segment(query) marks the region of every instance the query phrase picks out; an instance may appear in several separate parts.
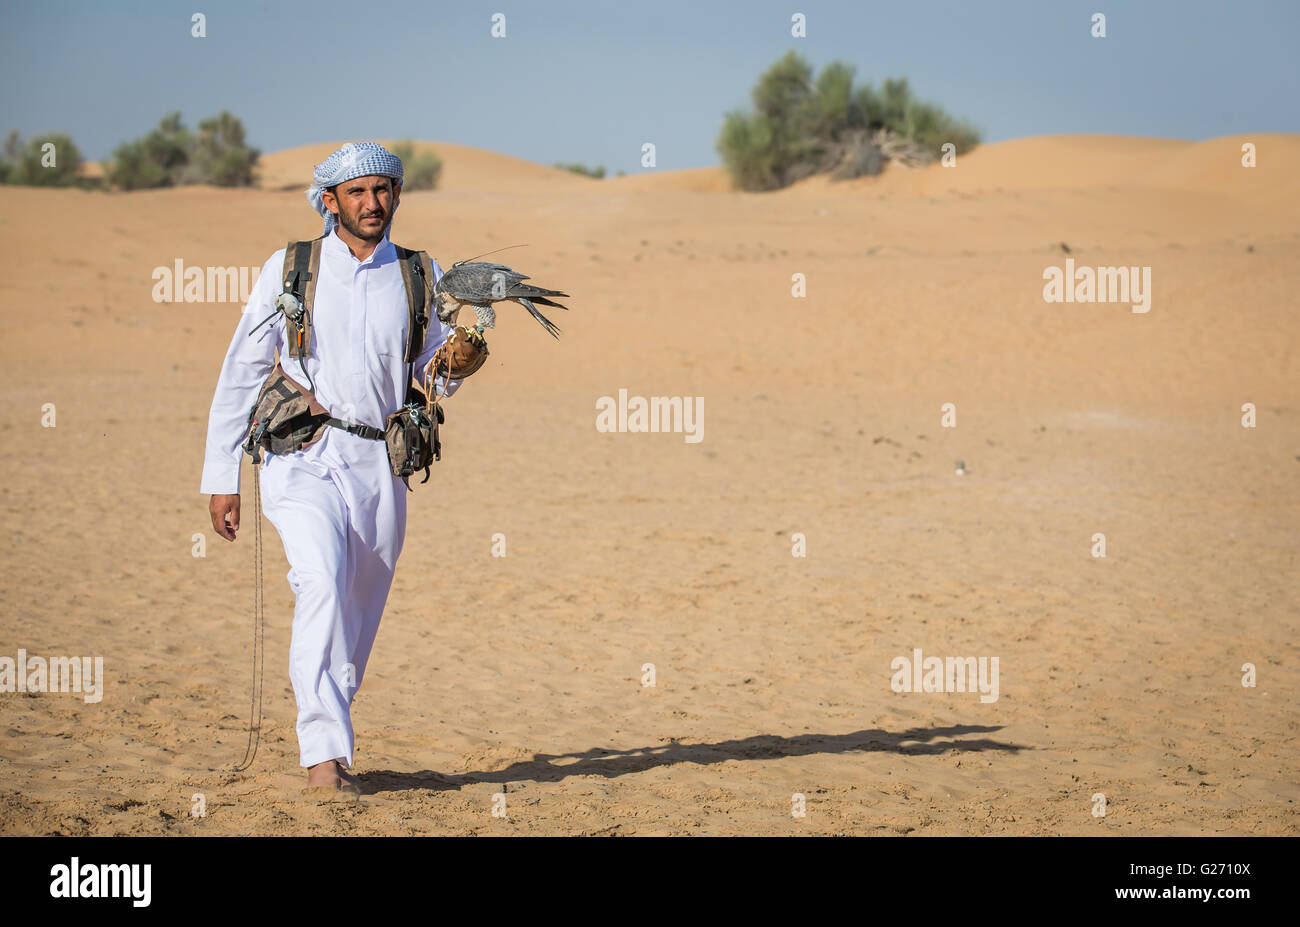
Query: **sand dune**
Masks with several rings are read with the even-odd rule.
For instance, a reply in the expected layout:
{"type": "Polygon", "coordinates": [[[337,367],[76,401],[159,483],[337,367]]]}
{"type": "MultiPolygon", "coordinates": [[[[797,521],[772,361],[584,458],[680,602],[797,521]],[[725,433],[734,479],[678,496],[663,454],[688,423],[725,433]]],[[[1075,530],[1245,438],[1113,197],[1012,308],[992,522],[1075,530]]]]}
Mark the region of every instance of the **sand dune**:
{"type": "MultiPolygon", "coordinates": [[[[1199,142],[1124,136],[1062,135],[1018,139],[981,146],[960,159],[960,171],[935,165],[920,170],[888,165],[881,176],[842,182],[816,176],[772,195],[927,195],[1048,190],[1108,190],[1112,188],[1146,188],[1229,193],[1247,198],[1282,199],[1300,207],[1300,179],[1291,168],[1300,158],[1300,136],[1262,133],[1223,137],[1199,142]],[[1257,167],[1245,170],[1241,163],[1243,143],[1257,146],[1257,167]]],[[[556,194],[560,192],[612,194],[734,193],[728,174],[719,167],[647,171],[596,181],[563,170],[465,146],[436,142],[419,142],[416,149],[432,148],[445,161],[439,192],[468,193],[556,194]]],[[[259,181],[264,190],[299,189],[313,167],[340,144],[332,142],[286,150],[263,156],[259,181]]]]}
{"type": "MultiPolygon", "coordinates": [[[[413,142],[417,154],[429,149],[434,150],[442,161],[443,166],[438,188],[440,192],[556,193],[565,190],[578,190],[596,181],[563,170],[472,147],[440,142],[413,142]]],[[[339,147],[342,142],[331,142],[293,148],[265,155],[260,159],[259,186],[269,190],[297,190],[309,186],[313,168],[339,147]]],[[[398,140],[377,140],[389,146],[398,140]]]]}
{"type": "Polygon", "coordinates": [[[709,167],[663,171],[648,170],[644,172],[607,179],[612,191],[621,192],[654,193],[684,192],[689,193],[726,193],[733,192],[730,177],[723,168],[709,167]]]}
{"type": "Polygon", "coordinates": [[[392,238],[449,261],[518,241],[509,263],[573,295],[556,343],[521,313],[501,318],[488,365],[451,401],[435,480],[412,495],[406,547],[355,714],[364,798],[350,805],[301,798],[286,662],[292,601],[278,537],[267,523],[266,733],[253,770],[228,774],[246,746],[252,504],[237,544],[214,538],[198,488],[209,401],[239,305],[153,303],[151,270],[168,265],[259,265],[286,240],[320,233],[300,191],[334,142],[266,155],[262,191],[191,188],[120,195],[1,187],[0,238],[12,272],[0,276],[0,420],[8,545],[0,565],[1,653],[103,655],[105,698],[91,705],[72,694],[0,694],[0,832],[122,834],[685,834],[1294,834],[1300,831],[1296,755],[1300,421],[1298,137],[1258,135],[1259,168],[1240,168],[1240,137],[1202,142],[1063,135],[983,146],[949,169],[937,167],[838,184],[816,179],[777,194],[728,194],[711,168],[594,181],[504,156],[443,143],[444,187],[404,197],[392,238]],[[1042,272],[1069,259],[1081,265],[1149,266],[1153,283],[1148,314],[1118,303],[1044,303],[1042,272]],[[891,690],[891,660],[913,653],[1000,657],[1000,699],[891,690]],[[705,397],[705,435],[598,433],[594,403],[623,389],[637,395],[705,397]],[[791,556],[793,534],[807,535],[807,558],[791,556]],[[807,298],[791,298],[792,275],[806,276],[807,298]],[[492,817],[493,794],[507,796],[508,818],[492,817]],[[507,536],[508,556],[489,556],[496,532],[507,536]],[[1257,428],[1242,428],[1243,403],[1257,407],[1257,428]],[[1241,686],[1243,663],[1257,667],[1258,687],[1241,686]],[[793,794],[806,796],[807,817],[791,817],[793,794]],[[190,816],[195,793],[206,796],[207,817],[190,816]],[[956,428],[941,424],[943,403],[955,404],[956,428]]]}
{"type": "MultiPolygon", "coordinates": [[[[1300,137],[1265,133],[1217,138],[1202,142],[1122,136],[1063,135],[1028,138],[983,145],[960,159],[961,171],[936,165],[921,169],[888,166],[883,175],[843,183],[816,176],[777,193],[781,195],[850,195],[856,192],[921,195],[1006,191],[1103,189],[1111,187],[1152,187],[1300,199],[1300,179],[1289,169],[1300,157],[1300,137]],[[1242,145],[1249,142],[1257,146],[1257,168],[1246,170],[1241,165],[1242,145]]],[[[432,149],[445,161],[439,191],[453,193],[557,193],[562,191],[614,193],[734,193],[728,174],[718,167],[660,171],[652,170],[597,181],[562,170],[475,148],[440,142],[419,142],[416,150],[432,149]]],[[[266,190],[304,190],[313,166],[338,147],[338,141],[273,152],[261,158],[259,185],[266,190]]]]}
{"type": "Polygon", "coordinates": [[[811,178],[781,192],[786,195],[802,193],[838,195],[852,192],[911,195],[994,193],[1022,194],[1042,190],[1109,190],[1113,188],[1155,188],[1190,191],[1199,194],[1222,192],[1250,198],[1282,199],[1300,205],[1300,181],[1290,169],[1300,157],[1300,139],[1292,135],[1262,134],[1219,138],[1201,142],[1119,136],[1060,135],[1021,139],[984,145],[958,159],[959,170],[936,164],[919,170],[888,166],[881,176],[836,183],[824,177],[811,178]],[[1257,148],[1257,167],[1249,169],[1242,168],[1242,143],[1253,142],[1257,148]]]}

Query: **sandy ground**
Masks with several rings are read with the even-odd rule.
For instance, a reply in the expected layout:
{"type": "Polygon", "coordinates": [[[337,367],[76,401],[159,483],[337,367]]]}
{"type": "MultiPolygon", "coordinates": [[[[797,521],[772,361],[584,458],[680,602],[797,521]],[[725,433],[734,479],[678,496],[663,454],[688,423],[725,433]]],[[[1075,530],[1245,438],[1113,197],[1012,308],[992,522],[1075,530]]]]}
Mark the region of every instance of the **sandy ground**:
{"type": "Polygon", "coordinates": [[[120,195],[0,187],[4,558],[0,562],[0,655],[102,655],[107,689],[95,705],[72,693],[0,694],[0,833],[24,834],[1297,834],[1297,527],[1300,523],[1300,320],[1300,137],[1263,135],[1200,142],[1066,135],[988,145],[948,168],[745,196],[710,169],[596,181],[449,144],[442,190],[404,196],[392,238],[450,262],[521,241],[506,261],[573,295],[558,344],[518,312],[496,329],[490,363],[450,402],[443,463],[412,498],[406,547],[355,715],[363,798],[331,802],[301,797],[287,657],[292,599],[278,536],[265,522],[267,625],[265,731],[255,767],[232,775],[248,740],[252,590],[251,472],[245,464],[245,528],[233,546],[214,536],[198,489],[209,400],[240,305],[153,303],[154,266],[259,264],[286,240],[320,233],[300,190],[331,143],[267,156],[262,190],[188,189],[120,195]],[[1150,266],[1151,312],[1111,303],[1046,304],[1041,274],[1070,256],[1077,264],[1150,266]],[[594,403],[622,388],[634,395],[705,396],[704,436],[598,433],[594,403]],[[892,692],[890,661],[917,648],[927,655],[999,657],[1000,695],[892,692]],[[1259,168],[1240,167],[1241,142],[1257,143],[1259,168]],[[791,298],[794,273],[807,275],[807,299],[791,298]],[[1255,403],[1258,427],[1242,428],[1242,404],[1255,403]],[[956,428],[941,427],[942,404],[956,405],[956,428]],[[791,556],[794,533],[807,535],[807,557],[791,556]],[[1242,687],[1242,664],[1255,664],[1258,686],[1242,687]],[[1106,534],[1106,558],[1092,557],[1093,534],[1106,534]],[[41,427],[43,403],[56,406],[56,427],[41,427]],[[643,664],[655,664],[657,686],[642,686],[643,664]],[[499,531],[508,555],[490,556],[499,531]]]}

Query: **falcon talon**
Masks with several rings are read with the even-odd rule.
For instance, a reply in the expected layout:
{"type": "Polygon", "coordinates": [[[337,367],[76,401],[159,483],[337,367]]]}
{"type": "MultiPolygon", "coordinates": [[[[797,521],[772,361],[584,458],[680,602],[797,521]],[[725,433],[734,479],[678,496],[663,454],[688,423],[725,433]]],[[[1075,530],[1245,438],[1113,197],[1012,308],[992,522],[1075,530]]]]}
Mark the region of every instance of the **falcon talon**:
{"type": "Polygon", "coordinates": [[[480,369],[489,353],[485,340],[461,326],[457,326],[436,353],[434,361],[436,373],[454,380],[463,379],[480,369]]]}

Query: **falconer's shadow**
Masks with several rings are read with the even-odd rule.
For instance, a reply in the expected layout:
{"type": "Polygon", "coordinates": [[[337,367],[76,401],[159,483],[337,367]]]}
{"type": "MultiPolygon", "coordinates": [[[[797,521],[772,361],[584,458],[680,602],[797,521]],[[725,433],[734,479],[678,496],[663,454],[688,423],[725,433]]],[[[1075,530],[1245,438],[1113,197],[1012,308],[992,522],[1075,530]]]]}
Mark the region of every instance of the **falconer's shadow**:
{"type": "Polygon", "coordinates": [[[675,741],[657,746],[619,750],[597,747],[582,752],[556,755],[537,754],[530,760],[517,762],[504,769],[449,775],[427,770],[412,773],[378,769],[359,775],[363,794],[415,789],[454,790],[473,783],[555,782],[571,776],[597,775],[610,778],[681,763],[708,765],[734,760],[765,760],[799,756],[852,752],[888,752],[904,755],[937,755],[953,750],[964,752],[997,751],[1013,753],[1029,748],[988,738],[957,740],[952,738],[970,734],[986,734],[1001,730],[1002,726],[956,725],[943,727],[915,728],[900,732],[867,729],[845,734],[812,734],[787,737],[760,735],[714,743],[684,743],[675,741]]]}

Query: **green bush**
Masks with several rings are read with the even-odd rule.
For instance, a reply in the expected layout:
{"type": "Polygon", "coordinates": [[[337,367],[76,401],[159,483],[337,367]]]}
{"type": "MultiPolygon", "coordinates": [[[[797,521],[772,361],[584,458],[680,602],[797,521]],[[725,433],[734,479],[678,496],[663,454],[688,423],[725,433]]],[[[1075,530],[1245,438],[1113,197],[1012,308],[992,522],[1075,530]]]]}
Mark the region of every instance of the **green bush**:
{"type": "Polygon", "coordinates": [[[743,190],[769,190],[784,186],[786,182],[783,174],[784,160],[775,143],[771,121],[761,115],[755,116],[734,112],[727,115],[720,138],[719,145],[725,164],[733,179],[734,184],[743,190]]]}
{"type": "Polygon", "coordinates": [[[605,166],[589,167],[579,162],[565,163],[557,162],[553,166],[557,168],[569,171],[584,176],[595,179],[603,179],[606,174],[605,166]]]}
{"type": "Polygon", "coordinates": [[[856,103],[853,90],[854,69],[840,62],[832,62],[823,69],[816,82],[816,101],[813,130],[819,136],[837,140],[849,129],[862,122],[854,111],[856,103]]]}
{"type": "Polygon", "coordinates": [[[6,138],[3,147],[3,158],[0,162],[0,182],[17,185],[40,186],[68,186],[82,184],[79,174],[83,161],[81,154],[69,135],[62,133],[49,133],[31,138],[24,144],[17,130],[12,130],[6,138]],[[46,151],[46,144],[54,145],[52,150],[46,151]]]}
{"type": "Polygon", "coordinates": [[[426,149],[417,155],[413,142],[408,140],[396,143],[391,147],[390,151],[403,162],[403,190],[430,190],[435,189],[441,173],[442,163],[434,151],[426,149]]]}
{"type": "MultiPolygon", "coordinates": [[[[726,115],[716,146],[737,188],[753,191],[778,189],[815,173],[829,173],[838,178],[878,173],[883,161],[878,138],[900,139],[912,162],[936,159],[944,142],[952,142],[960,154],[979,144],[979,132],[965,122],[958,121],[936,105],[914,99],[906,78],[885,79],[878,92],[869,84],[854,87],[854,68],[838,60],[825,66],[815,80],[812,67],[792,50],[761,75],[752,92],[753,112],[734,111],[726,115]]],[[[891,152],[901,147],[898,141],[891,141],[891,152]]]]}
{"type": "Polygon", "coordinates": [[[882,121],[886,127],[915,142],[923,148],[936,152],[946,142],[953,143],[958,154],[963,153],[975,147],[979,141],[979,132],[965,122],[956,120],[937,105],[917,100],[912,95],[906,79],[885,81],[883,94],[884,106],[882,121]]]}
{"type": "Polygon", "coordinates": [[[151,159],[142,139],[121,144],[114,152],[112,159],[105,172],[106,180],[124,190],[147,189],[173,185],[179,177],[179,173],[172,173],[164,166],[151,159]]]}
{"type": "Polygon", "coordinates": [[[174,112],[164,117],[156,128],[145,137],[123,143],[116,148],[106,172],[108,181],[124,190],[146,189],[176,185],[183,182],[183,173],[189,162],[189,153],[193,143],[192,137],[182,124],[180,112],[174,112]]]}
{"type": "Polygon", "coordinates": [[[200,122],[197,135],[184,128],[179,111],[163,118],[155,129],[143,138],[123,143],[114,151],[112,161],[106,172],[107,180],[125,190],[146,189],[190,183],[202,183],[220,186],[247,186],[253,184],[253,174],[260,152],[245,145],[245,132],[240,119],[223,110],[219,115],[200,122]]]}
{"type": "Polygon", "coordinates": [[[244,127],[238,118],[224,110],[218,116],[202,121],[192,145],[188,167],[183,173],[187,181],[227,187],[252,185],[254,171],[260,152],[246,145],[244,127]]]}

